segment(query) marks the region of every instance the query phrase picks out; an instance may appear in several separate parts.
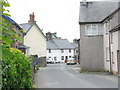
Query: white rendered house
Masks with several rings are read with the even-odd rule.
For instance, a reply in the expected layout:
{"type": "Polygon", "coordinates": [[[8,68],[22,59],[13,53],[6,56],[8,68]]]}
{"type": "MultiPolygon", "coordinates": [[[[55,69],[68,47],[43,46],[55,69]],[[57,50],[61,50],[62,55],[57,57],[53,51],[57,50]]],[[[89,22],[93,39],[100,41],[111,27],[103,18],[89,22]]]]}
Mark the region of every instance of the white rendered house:
{"type": "Polygon", "coordinates": [[[34,13],[32,14],[30,14],[30,19],[29,23],[20,24],[21,27],[25,30],[26,34],[24,37],[24,44],[30,47],[29,52],[26,53],[29,55],[38,55],[38,57],[46,57],[46,37],[45,36],[39,27],[34,20],[34,13]]]}
{"type": "Polygon", "coordinates": [[[65,60],[69,58],[74,57],[74,54],[75,46],[70,43],[67,39],[54,39],[52,40],[48,40],[47,43],[47,58],[51,58],[55,61],[53,62],[64,62],[65,60]]]}

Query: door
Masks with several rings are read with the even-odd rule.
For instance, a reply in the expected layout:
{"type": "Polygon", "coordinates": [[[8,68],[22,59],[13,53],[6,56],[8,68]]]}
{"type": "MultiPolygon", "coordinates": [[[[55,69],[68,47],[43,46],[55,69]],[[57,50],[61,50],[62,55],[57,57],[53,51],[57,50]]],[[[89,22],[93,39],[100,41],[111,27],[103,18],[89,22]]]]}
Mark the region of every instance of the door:
{"type": "Polygon", "coordinates": [[[117,52],[117,59],[118,71],[119,76],[120,74],[120,53],[118,49],[117,52]]]}
{"type": "Polygon", "coordinates": [[[55,55],[54,60],[55,61],[57,61],[57,57],[55,55]]]}

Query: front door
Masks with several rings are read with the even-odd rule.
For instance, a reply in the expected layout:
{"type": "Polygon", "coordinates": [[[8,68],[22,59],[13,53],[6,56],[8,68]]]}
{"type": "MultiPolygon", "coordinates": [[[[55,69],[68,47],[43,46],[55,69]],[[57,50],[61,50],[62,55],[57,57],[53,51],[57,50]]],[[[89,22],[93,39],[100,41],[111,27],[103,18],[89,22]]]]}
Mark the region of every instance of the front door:
{"type": "Polygon", "coordinates": [[[66,56],[65,59],[66,61],[68,58],[68,56],[66,56]]]}
{"type": "Polygon", "coordinates": [[[120,53],[118,49],[117,52],[117,59],[118,71],[119,76],[120,74],[120,53]]]}
{"type": "Polygon", "coordinates": [[[57,57],[54,57],[54,61],[57,61],[57,57]]]}

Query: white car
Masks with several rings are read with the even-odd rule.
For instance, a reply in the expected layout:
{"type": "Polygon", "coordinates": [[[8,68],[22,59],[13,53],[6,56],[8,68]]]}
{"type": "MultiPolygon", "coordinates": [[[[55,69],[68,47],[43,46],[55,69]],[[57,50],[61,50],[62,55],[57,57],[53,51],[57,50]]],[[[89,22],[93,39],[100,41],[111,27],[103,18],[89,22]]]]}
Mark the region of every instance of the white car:
{"type": "Polygon", "coordinates": [[[68,64],[66,65],[71,65],[72,63],[72,65],[76,64],[76,60],[73,58],[69,58],[66,63],[68,64]]]}
{"type": "Polygon", "coordinates": [[[46,60],[48,65],[50,62],[50,64],[54,63],[54,60],[51,58],[47,58],[46,60]]]}

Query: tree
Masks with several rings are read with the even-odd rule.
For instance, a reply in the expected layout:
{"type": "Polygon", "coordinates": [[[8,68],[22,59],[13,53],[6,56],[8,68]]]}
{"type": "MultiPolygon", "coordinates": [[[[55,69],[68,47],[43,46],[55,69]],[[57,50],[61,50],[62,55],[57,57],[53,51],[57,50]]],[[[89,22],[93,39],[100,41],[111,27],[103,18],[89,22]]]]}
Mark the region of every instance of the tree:
{"type": "Polygon", "coordinates": [[[0,52],[1,50],[0,55],[0,69],[2,68],[2,70],[0,70],[0,77],[1,77],[0,80],[1,81],[0,84],[0,88],[6,89],[17,88],[31,88],[32,86],[32,75],[31,64],[29,60],[20,50],[13,48],[11,48],[11,43],[14,43],[15,41],[15,39],[20,40],[20,39],[17,35],[17,34],[16,30],[11,29],[12,25],[9,21],[3,18],[3,14],[5,16],[10,16],[8,17],[12,16],[8,14],[9,10],[5,9],[5,7],[10,7],[10,6],[7,0],[0,0],[0,5],[3,5],[0,8],[0,52]]]}

